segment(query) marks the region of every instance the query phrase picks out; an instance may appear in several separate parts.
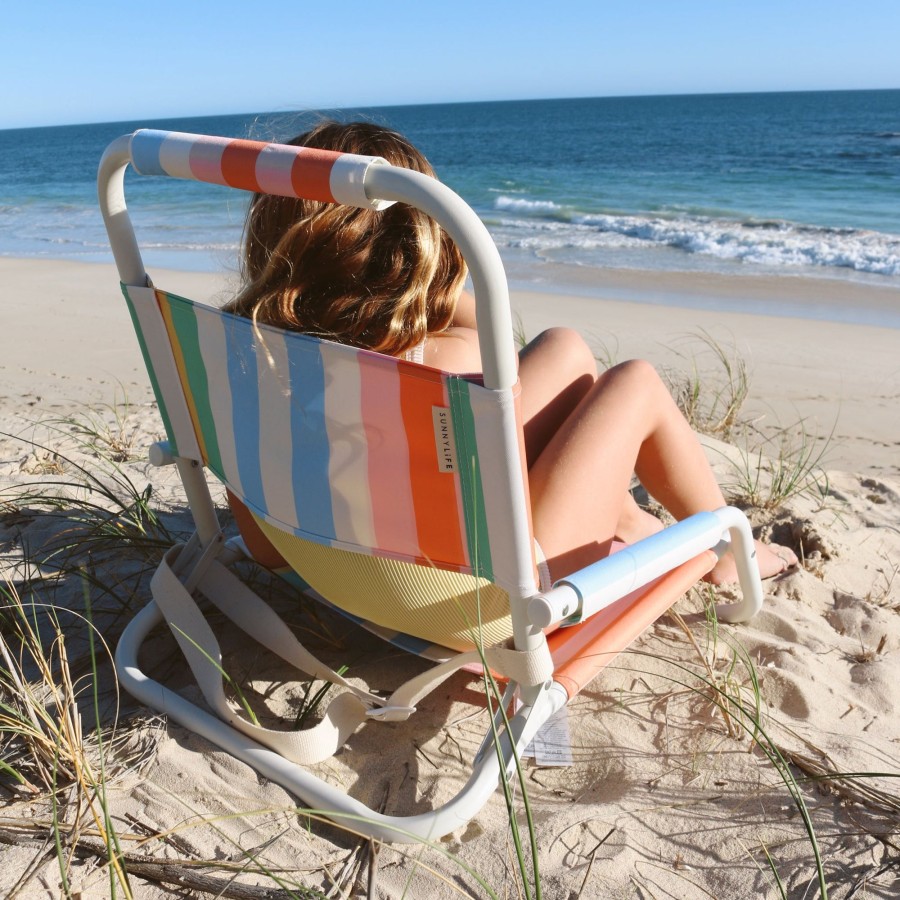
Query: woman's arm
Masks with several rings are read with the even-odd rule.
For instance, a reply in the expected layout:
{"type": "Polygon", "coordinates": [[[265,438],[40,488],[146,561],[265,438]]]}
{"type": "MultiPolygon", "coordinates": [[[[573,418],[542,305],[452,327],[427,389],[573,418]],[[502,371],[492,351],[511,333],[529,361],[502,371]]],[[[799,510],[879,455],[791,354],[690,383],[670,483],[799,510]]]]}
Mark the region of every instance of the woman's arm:
{"type": "MultiPolygon", "coordinates": [[[[474,295],[466,291],[461,291],[450,327],[443,333],[429,336],[425,349],[425,363],[445,371],[469,374],[482,372],[477,330],[476,309],[476,301],[474,295]]],[[[518,347],[516,347],[517,356],[516,360],[518,365],[518,347]]]]}
{"type": "Polygon", "coordinates": [[[477,330],[476,311],[476,304],[475,297],[466,291],[461,291],[456,307],[451,325],[453,327],[459,327],[477,330]]]}
{"type": "Polygon", "coordinates": [[[461,291],[450,326],[443,332],[429,335],[425,344],[423,361],[427,365],[444,371],[462,374],[481,373],[481,362],[476,321],[474,296],[465,291],[461,291]]]}

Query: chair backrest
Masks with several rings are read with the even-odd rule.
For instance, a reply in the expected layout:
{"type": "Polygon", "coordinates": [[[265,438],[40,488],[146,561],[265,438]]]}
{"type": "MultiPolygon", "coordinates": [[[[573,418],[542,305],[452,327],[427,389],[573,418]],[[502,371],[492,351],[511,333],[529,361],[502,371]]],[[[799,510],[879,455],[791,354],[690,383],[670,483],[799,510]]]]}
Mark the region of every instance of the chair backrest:
{"type": "Polygon", "coordinates": [[[317,543],[478,575],[498,582],[494,561],[510,556],[510,510],[493,486],[504,483],[508,468],[518,469],[524,487],[521,450],[514,459],[504,459],[498,430],[499,408],[516,404],[515,391],[490,391],[473,380],[376,353],[276,329],[155,289],[126,287],[125,293],[174,454],[201,460],[249,509],[278,528],[317,543]]]}
{"type": "MultiPolygon", "coordinates": [[[[522,432],[517,410],[517,371],[506,277],[497,249],[482,222],[460,197],[432,177],[391,165],[381,159],[275,144],[141,129],[112,142],[101,161],[97,182],[101,211],[169,437],[179,457],[207,464],[251,511],[280,528],[315,542],[485,576],[509,593],[516,646],[523,650],[542,640],[520,601],[536,593],[535,568],[522,432]],[[484,384],[373,353],[270,329],[152,288],[147,276],[124,198],[124,173],[129,164],[140,174],[206,181],[246,190],[341,203],[379,210],[393,202],[406,202],[431,215],[458,245],[469,267],[476,300],[484,384]]],[[[205,534],[212,509],[207,493],[206,511],[197,522],[205,534]]]]}

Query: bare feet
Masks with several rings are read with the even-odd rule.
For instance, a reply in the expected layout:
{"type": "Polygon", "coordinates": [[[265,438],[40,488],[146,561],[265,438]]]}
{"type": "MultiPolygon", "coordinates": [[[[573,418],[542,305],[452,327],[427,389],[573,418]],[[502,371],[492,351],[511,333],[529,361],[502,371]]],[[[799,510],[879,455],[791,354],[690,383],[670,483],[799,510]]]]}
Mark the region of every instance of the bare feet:
{"type": "MultiPolygon", "coordinates": [[[[633,544],[662,530],[664,526],[661,521],[636,503],[631,495],[627,493],[616,529],[615,540],[628,544],[633,544]]],[[[788,547],[773,543],[766,544],[755,540],[756,557],[762,579],[770,578],[782,574],[798,565],[797,555],[788,547]]],[[[716,585],[726,585],[739,581],[734,556],[727,552],[703,579],[709,583],[716,585]]]]}
{"type": "MultiPolygon", "coordinates": [[[[788,547],[777,544],[764,544],[759,541],[755,541],[756,555],[760,573],[763,579],[769,578],[782,574],[798,565],[798,559],[795,553],[788,547]]],[[[713,569],[704,577],[705,581],[715,585],[724,585],[737,582],[737,570],[733,555],[729,553],[722,557],[713,569]]]]}

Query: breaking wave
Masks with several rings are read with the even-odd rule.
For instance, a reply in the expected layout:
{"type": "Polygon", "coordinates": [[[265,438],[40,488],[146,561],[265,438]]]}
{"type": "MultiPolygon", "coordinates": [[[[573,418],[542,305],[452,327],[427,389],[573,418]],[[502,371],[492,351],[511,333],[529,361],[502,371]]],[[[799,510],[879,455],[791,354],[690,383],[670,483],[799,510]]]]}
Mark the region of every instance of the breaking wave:
{"type": "Polygon", "coordinates": [[[563,249],[649,249],[655,247],[673,248],[688,254],[769,267],[829,267],[885,276],[900,276],[900,235],[848,228],[827,228],[780,221],[736,220],[703,216],[679,216],[675,217],[580,213],[550,201],[532,201],[501,196],[495,200],[494,209],[509,214],[493,223],[494,238],[509,247],[531,250],[539,255],[543,251],[563,249]]]}

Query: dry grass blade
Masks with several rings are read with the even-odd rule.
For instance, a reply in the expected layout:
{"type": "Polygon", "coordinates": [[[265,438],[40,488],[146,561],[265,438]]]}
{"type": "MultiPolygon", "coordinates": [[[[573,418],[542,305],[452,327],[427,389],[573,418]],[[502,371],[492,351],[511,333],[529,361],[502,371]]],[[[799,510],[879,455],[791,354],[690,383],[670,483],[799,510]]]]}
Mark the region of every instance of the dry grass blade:
{"type": "Polygon", "coordinates": [[[60,823],[64,808],[71,812],[76,823],[91,820],[106,843],[111,861],[110,890],[115,895],[115,878],[127,897],[131,896],[127,876],[118,859],[118,842],[107,809],[105,791],[111,777],[106,768],[104,755],[118,740],[113,726],[106,748],[99,720],[96,645],[104,646],[107,660],[111,662],[109,648],[98,638],[89,619],[71,610],[61,610],[49,604],[24,603],[13,585],[0,589],[5,602],[0,619],[0,737],[3,743],[4,764],[1,771],[34,794],[44,792],[49,796],[53,811],[53,834],[64,892],[70,889],[68,873],[73,857],[71,846],[65,848],[60,823]],[[65,611],[86,629],[91,663],[89,677],[74,678],[67,642],[59,617],[65,611]],[[82,704],[92,708],[97,729],[84,733],[82,704]]]}
{"type": "Polygon", "coordinates": [[[79,689],[72,680],[66,643],[55,609],[33,605],[27,609],[12,584],[0,589],[0,597],[4,599],[0,637],[0,734],[4,739],[4,770],[33,789],[36,780],[44,790],[53,790],[62,784],[77,781],[88,754],[82,732],[79,705],[79,689]],[[52,635],[49,645],[42,639],[37,618],[39,610],[43,612],[52,635]]]}
{"type": "Polygon", "coordinates": [[[868,782],[873,777],[900,777],[895,774],[891,775],[884,773],[844,773],[797,751],[780,748],[781,753],[795,766],[816,781],[821,783],[846,800],[868,807],[877,811],[894,815],[900,814],[900,796],[894,795],[880,789],[868,782]]]}
{"type": "MultiPolygon", "coordinates": [[[[239,883],[232,878],[210,874],[210,870],[222,873],[224,867],[220,861],[172,859],[160,860],[143,854],[123,853],[117,858],[131,876],[163,885],[174,885],[183,890],[195,891],[232,900],[324,900],[325,895],[315,889],[298,887],[276,888],[239,883]]],[[[96,837],[81,835],[73,841],[74,854],[81,859],[98,859],[108,866],[109,856],[106,844],[96,837]]],[[[12,844],[41,850],[47,846],[47,840],[41,841],[39,832],[32,827],[29,833],[0,829],[0,843],[12,844]]],[[[43,831],[43,837],[49,837],[49,832],[43,831]]]]}
{"type": "Polygon", "coordinates": [[[701,344],[700,354],[678,353],[682,358],[689,361],[689,371],[665,370],[664,375],[677,404],[694,431],[728,440],[739,421],[739,414],[749,394],[750,378],[746,362],[734,346],[726,348],[702,329],[693,339],[701,344]],[[699,361],[701,357],[712,358],[712,371],[701,371],[699,361]]]}

